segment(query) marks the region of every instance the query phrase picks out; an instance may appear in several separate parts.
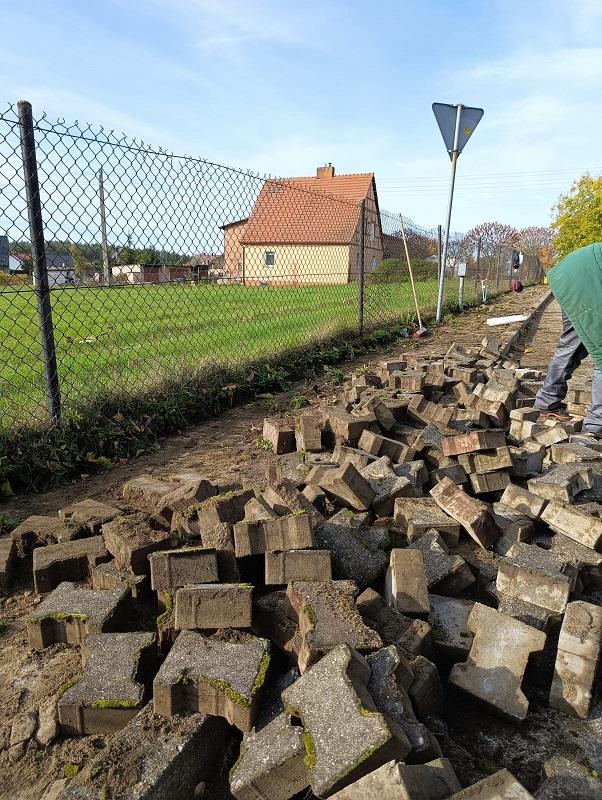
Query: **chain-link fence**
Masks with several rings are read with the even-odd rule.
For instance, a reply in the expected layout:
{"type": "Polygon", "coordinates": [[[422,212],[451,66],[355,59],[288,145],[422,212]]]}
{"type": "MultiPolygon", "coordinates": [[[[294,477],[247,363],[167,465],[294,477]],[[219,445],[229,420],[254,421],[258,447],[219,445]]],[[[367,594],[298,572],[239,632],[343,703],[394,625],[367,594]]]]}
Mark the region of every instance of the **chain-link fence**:
{"type": "MultiPolygon", "coordinates": [[[[411,321],[415,313],[403,242],[404,234],[414,267],[416,293],[421,310],[427,317],[436,305],[438,266],[437,234],[379,210],[373,174],[339,175],[327,164],[310,178],[271,179],[190,157],[178,156],[90,125],[32,118],[30,105],[22,103],[0,114],[0,434],[23,428],[43,429],[90,409],[99,414],[108,402],[114,408],[116,399],[133,400],[160,390],[166,382],[187,381],[208,367],[253,362],[325,338],[411,321]]],[[[458,281],[452,270],[446,286],[449,304],[457,303],[458,281]]],[[[476,279],[467,279],[466,303],[481,291],[476,279]]]]}

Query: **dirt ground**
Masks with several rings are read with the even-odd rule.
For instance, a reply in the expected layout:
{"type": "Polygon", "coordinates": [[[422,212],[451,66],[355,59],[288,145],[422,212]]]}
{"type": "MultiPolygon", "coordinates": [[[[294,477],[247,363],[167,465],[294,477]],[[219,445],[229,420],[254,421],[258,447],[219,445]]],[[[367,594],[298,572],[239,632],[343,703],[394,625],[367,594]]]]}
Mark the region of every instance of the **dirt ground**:
{"type": "MultiPolygon", "coordinates": [[[[32,514],[54,514],[64,505],[88,497],[120,504],[122,483],[131,477],[145,472],[159,477],[185,469],[200,471],[216,483],[264,484],[266,453],[257,446],[264,416],[277,410],[298,413],[290,401],[303,393],[311,405],[331,402],[337,397],[337,386],[348,372],[371,360],[379,360],[409,348],[425,352],[440,352],[454,342],[466,346],[477,346],[484,336],[496,333],[485,326],[485,318],[528,311],[547,290],[543,287],[530,287],[521,294],[506,295],[488,305],[447,321],[429,337],[418,341],[408,341],[330,370],[329,375],[296,383],[286,392],[235,408],[219,417],[163,440],[159,451],[134,459],[104,474],[41,494],[14,498],[0,506],[0,514],[19,521],[32,514]]],[[[14,764],[7,758],[11,725],[16,713],[43,710],[53,701],[62,684],[76,677],[81,669],[78,649],[56,644],[39,654],[28,649],[25,620],[38,601],[32,590],[30,565],[26,564],[11,594],[0,601],[0,618],[9,624],[0,641],[0,800],[39,798],[52,781],[63,777],[65,766],[83,767],[105,744],[105,736],[59,739],[45,749],[31,741],[24,757],[14,764]]],[[[602,773],[602,704],[594,709],[591,719],[584,723],[549,710],[535,688],[532,699],[534,711],[520,727],[509,725],[461,700],[451,692],[447,693],[447,723],[440,733],[443,750],[452,762],[464,786],[506,765],[531,790],[537,785],[542,763],[548,757],[558,752],[602,773]]],[[[530,332],[519,341],[516,357],[522,356],[522,365],[546,368],[560,329],[560,314],[554,302],[544,310],[530,332]]],[[[592,365],[586,363],[580,371],[580,380],[586,379],[592,365]]]]}

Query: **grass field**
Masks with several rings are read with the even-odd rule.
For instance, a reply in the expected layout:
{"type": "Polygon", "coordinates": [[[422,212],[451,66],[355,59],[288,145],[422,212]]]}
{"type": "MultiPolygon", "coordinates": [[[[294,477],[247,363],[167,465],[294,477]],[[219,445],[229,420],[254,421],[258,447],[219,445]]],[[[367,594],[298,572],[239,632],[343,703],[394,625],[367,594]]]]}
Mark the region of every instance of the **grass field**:
{"type": "MultiPolygon", "coordinates": [[[[357,286],[246,287],[237,285],[143,285],[134,286],[54,289],[51,294],[57,357],[64,412],[94,404],[97,398],[115,392],[121,395],[134,395],[159,385],[163,379],[211,364],[233,364],[271,355],[341,331],[357,329],[357,286]]],[[[0,291],[0,429],[7,430],[44,424],[47,416],[35,293],[30,288],[3,287],[0,291]]],[[[411,320],[414,315],[410,283],[365,286],[365,328],[411,320]]],[[[420,307],[427,316],[436,306],[436,280],[424,280],[417,284],[420,307]]],[[[453,303],[458,299],[455,281],[447,281],[446,301],[453,303]]]]}

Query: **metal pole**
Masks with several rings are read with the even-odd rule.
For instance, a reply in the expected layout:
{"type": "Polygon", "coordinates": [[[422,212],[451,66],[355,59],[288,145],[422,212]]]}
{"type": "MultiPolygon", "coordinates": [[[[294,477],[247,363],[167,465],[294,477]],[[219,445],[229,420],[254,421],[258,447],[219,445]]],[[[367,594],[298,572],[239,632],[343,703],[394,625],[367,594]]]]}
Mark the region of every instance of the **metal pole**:
{"type": "Polygon", "coordinates": [[[465,278],[462,274],[459,278],[459,310],[462,312],[464,308],[464,284],[465,278]]]}
{"type": "Polygon", "coordinates": [[[442,227],[439,223],[438,228],[438,249],[437,253],[438,259],[438,277],[437,275],[438,282],[440,281],[442,257],[442,227]]]}
{"type": "Polygon", "coordinates": [[[101,244],[103,271],[104,285],[108,286],[110,282],[109,260],[107,238],[106,217],[104,188],[103,171],[102,167],[98,170],[99,192],[100,213],[101,221],[101,244]]]}
{"type": "Polygon", "coordinates": [[[419,329],[419,331],[424,331],[419,308],[411,262],[407,245],[407,241],[404,228],[402,215],[400,213],[400,231],[402,235],[403,242],[410,278],[419,329]]]}
{"type": "Polygon", "coordinates": [[[460,120],[463,104],[457,104],[456,109],[456,120],[454,136],[454,143],[452,152],[451,167],[450,187],[446,220],[445,236],[443,250],[441,269],[439,280],[438,300],[437,305],[436,321],[440,322],[442,318],[444,290],[445,274],[451,217],[457,160],[458,156],[458,144],[460,120]]]}
{"type": "Polygon", "coordinates": [[[39,185],[37,168],[34,132],[31,103],[21,100],[18,105],[19,128],[30,233],[33,270],[41,339],[48,407],[52,424],[57,426],[60,422],[61,414],[60,391],[56,357],[49,286],[39,185]]]}
{"type": "Polygon", "coordinates": [[[478,281],[480,278],[480,266],[481,250],[482,238],[483,237],[479,236],[477,242],[476,268],[475,281],[475,296],[477,292],[478,281]]]}
{"type": "Polygon", "coordinates": [[[360,336],[363,336],[364,326],[364,248],[365,224],[365,200],[360,201],[359,228],[359,240],[358,263],[358,328],[360,336]]]}

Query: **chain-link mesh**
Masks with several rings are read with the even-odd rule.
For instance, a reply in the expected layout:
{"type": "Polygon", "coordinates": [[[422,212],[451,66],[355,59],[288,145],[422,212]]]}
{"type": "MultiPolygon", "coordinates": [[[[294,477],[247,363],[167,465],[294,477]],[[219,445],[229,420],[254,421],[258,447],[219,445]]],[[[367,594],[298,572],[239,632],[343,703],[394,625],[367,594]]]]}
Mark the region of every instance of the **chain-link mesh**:
{"type": "MultiPolygon", "coordinates": [[[[36,151],[54,339],[63,415],[75,415],[85,408],[101,411],[107,401],[133,398],[156,391],[166,381],[187,380],[209,365],[237,365],[327,337],[413,319],[414,307],[405,259],[400,217],[379,211],[373,175],[337,175],[329,164],[309,178],[270,179],[196,158],[175,155],[88,124],[51,122],[44,116],[34,123],[36,151]],[[397,265],[388,273],[389,258],[397,265]]],[[[17,110],[10,106],[0,117],[0,431],[48,425],[47,399],[35,284],[17,110]]],[[[403,219],[421,312],[427,315],[435,309],[437,293],[437,235],[403,219]]],[[[457,297],[457,280],[449,276],[446,297],[457,297]]]]}

